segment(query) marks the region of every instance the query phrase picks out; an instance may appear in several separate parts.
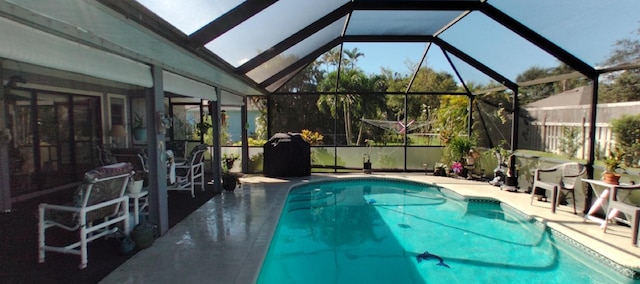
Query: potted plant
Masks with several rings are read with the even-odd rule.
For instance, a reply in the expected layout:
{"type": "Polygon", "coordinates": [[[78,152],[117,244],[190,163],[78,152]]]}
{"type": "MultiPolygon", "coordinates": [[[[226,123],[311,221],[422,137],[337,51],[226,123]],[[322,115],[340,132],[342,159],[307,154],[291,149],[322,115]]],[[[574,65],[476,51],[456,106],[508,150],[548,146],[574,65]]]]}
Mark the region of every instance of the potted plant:
{"type": "Polygon", "coordinates": [[[469,137],[463,136],[457,136],[450,140],[448,146],[447,144],[447,149],[449,152],[450,157],[453,162],[463,162],[469,153],[472,148],[474,143],[469,137]]]}
{"type": "Polygon", "coordinates": [[[369,139],[365,139],[365,143],[367,144],[367,151],[363,156],[363,172],[366,174],[371,174],[372,172],[372,164],[370,160],[371,156],[372,148],[374,141],[369,139]]]}
{"type": "Polygon", "coordinates": [[[619,180],[621,175],[616,173],[616,169],[624,169],[620,166],[624,162],[625,153],[616,147],[612,150],[610,150],[608,156],[604,159],[605,169],[603,173],[603,181],[610,184],[619,184],[619,180]]]}
{"type": "Polygon", "coordinates": [[[233,168],[235,161],[239,160],[239,155],[235,153],[228,153],[230,154],[224,153],[222,159],[222,167],[223,171],[222,176],[222,185],[225,190],[229,192],[233,191],[239,183],[239,179],[236,174],[229,172],[233,168]]]}
{"type": "Polygon", "coordinates": [[[147,134],[146,129],[144,126],[144,121],[141,115],[137,113],[136,112],[135,116],[132,130],[134,139],[139,142],[146,143],[147,138],[147,134]]]}
{"type": "Polygon", "coordinates": [[[450,166],[452,171],[457,174],[460,174],[464,168],[467,156],[472,148],[474,144],[470,137],[464,136],[454,136],[453,138],[449,139],[447,145],[445,146],[442,159],[445,164],[450,166]],[[453,168],[454,164],[456,165],[456,169],[453,168]],[[459,172],[455,172],[459,169],[459,172]]]}
{"type": "Polygon", "coordinates": [[[132,177],[129,181],[127,188],[128,192],[133,194],[140,193],[142,189],[146,175],[147,174],[143,171],[136,171],[132,177]]]}
{"type": "Polygon", "coordinates": [[[198,136],[201,136],[207,134],[208,130],[208,129],[212,128],[212,124],[207,121],[203,121],[196,124],[196,132],[198,136]]]}
{"type": "Polygon", "coordinates": [[[434,166],[434,176],[447,176],[446,170],[447,168],[445,164],[440,162],[436,162],[434,166]]]}
{"type": "Polygon", "coordinates": [[[456,176],[461,175],[463,170],[463,166],[461,162],[454,162],[451,167],[451,169],[456,176]]]}

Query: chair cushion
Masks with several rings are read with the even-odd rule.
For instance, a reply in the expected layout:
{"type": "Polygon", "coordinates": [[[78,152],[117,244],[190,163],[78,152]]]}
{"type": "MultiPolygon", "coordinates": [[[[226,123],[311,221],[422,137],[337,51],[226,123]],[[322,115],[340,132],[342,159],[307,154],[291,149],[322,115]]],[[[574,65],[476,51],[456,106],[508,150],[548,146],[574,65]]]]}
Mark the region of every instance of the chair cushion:
{"type": "MultiPolygon", "coordinates": [[[[116,164],[100,167],[85,173],[83,182],[76,191],[74,199],[74,207],[81,207],[86,193],[90,186],[93,185],[89,198],[87,201],[87,206],[93,205],[119,197],[124,185],[125,178],[118,179],[114,179],[98,182],[96,180],[131,173],[134,167],[129,163],[120,163],[116,164]]],[[[109,215],[114,211],[116,205],[89,212],[87,215],[87,222],[91,222],[109,215]]]]}
{"type": "Polygon", "coordinates": [[[199,150],[204,150],[204,151],[208,150],[208,145],[202,144],[198,144],[200,145],[197,145],[191,150],[189,154],[186,158],[186,163],[191,163],[191,161],[196,152],[201,151],[199,150]]]}
{"type": "Polygon", "coordinates": [[[94,183],[96,179],[101,179],[111,177],[128,173],[131,173],[133,169],[133,165],[130,163],[119,163],[115,164],[104,166],[97,168],[85,173],[84,178],[84,182],[90,183],[94,183]]]}

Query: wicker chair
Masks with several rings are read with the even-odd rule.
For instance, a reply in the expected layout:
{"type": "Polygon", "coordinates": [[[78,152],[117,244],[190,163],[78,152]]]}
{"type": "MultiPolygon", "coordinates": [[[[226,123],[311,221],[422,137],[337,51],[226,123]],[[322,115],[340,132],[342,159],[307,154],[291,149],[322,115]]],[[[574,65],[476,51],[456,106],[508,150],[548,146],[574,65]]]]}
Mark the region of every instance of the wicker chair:
{"type": "Polygon", "coordinates": [[[551,168],[545,168],[543,169],[539,168],[535,170],[533,186],[531,192],[531,204],[533,204],[533,200],[535,197],[546,198],[546,191],[549,190],[552,194],[552,205],[551,209],[554,214],[556,209],[559,204],[560,197],[563,190],[572,195],[574,214],[577,214],[575,199],[575,186],[579,177],[585,173],[586,169],[583,165],[573,162],[558,165],[551,168]],[[558,182],[548,182],[542,181],[542,173],[552,173],[554,172],[560,172],[560,176],[558,182]]]}

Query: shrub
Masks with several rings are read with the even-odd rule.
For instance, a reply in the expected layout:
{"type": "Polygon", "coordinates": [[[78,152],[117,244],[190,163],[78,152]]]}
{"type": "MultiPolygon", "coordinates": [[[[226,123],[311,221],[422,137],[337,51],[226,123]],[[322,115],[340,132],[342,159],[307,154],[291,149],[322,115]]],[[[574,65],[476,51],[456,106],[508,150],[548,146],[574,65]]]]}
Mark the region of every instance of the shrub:
{"type": "Polygon", "coordinates": [[[637,126],[640,125],[640,114],[635,115],[624,115],[618,119],[611,120],[612,131],[616,140],[622,151],[626,153],[626,157],[625,164],[629,165],[632,164],[637,164],[640,157],[640,128],[637,126]]]}
{"type": "Polygon", "coordinates": [[[474,145],[473,141],[469,137],[463,136],[456,136],[451,139],[447,145],[444,150],[443,156],[446,164],[450,164],[452,162],[461,161],[467,155],[474,145]]]}
{"type": "Polygon", "coordinates": [[[576,127],[563,127],[563,134],[561,142],[559,149],[561,153],[571,159],[575,158],[577,152],[581,146],[580,143],[580,139],[581,137],[579,129],[576,127]]]}

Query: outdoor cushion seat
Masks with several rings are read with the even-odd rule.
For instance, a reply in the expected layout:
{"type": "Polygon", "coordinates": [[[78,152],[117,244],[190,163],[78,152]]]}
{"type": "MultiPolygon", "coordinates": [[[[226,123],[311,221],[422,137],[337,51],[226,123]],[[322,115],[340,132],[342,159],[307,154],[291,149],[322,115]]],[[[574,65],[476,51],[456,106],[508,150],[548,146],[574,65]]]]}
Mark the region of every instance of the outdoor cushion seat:
{"type": "Polygon", "coordinates": [[[133,166],[129,163],[118,163],[111,165],[103,166],[85,173],[83,182],[78,188],[71,203],[64,205],[59,205],[40,203],[38,213],[38,238],[39,262],[44,263],[46,251],[79,255],[81,259],[80,268],[86,268],[88,261],[87,244],[94,240],[116,232],[120,223],[125,228],[129,228],[129,199],[125,192],[129,180],[133,173],[133,166]],[[59,246],[48,245],[46,241],[46,230],[55,227],[70,231],[78,231],[78,240],[67,245],[59,246]]]}

